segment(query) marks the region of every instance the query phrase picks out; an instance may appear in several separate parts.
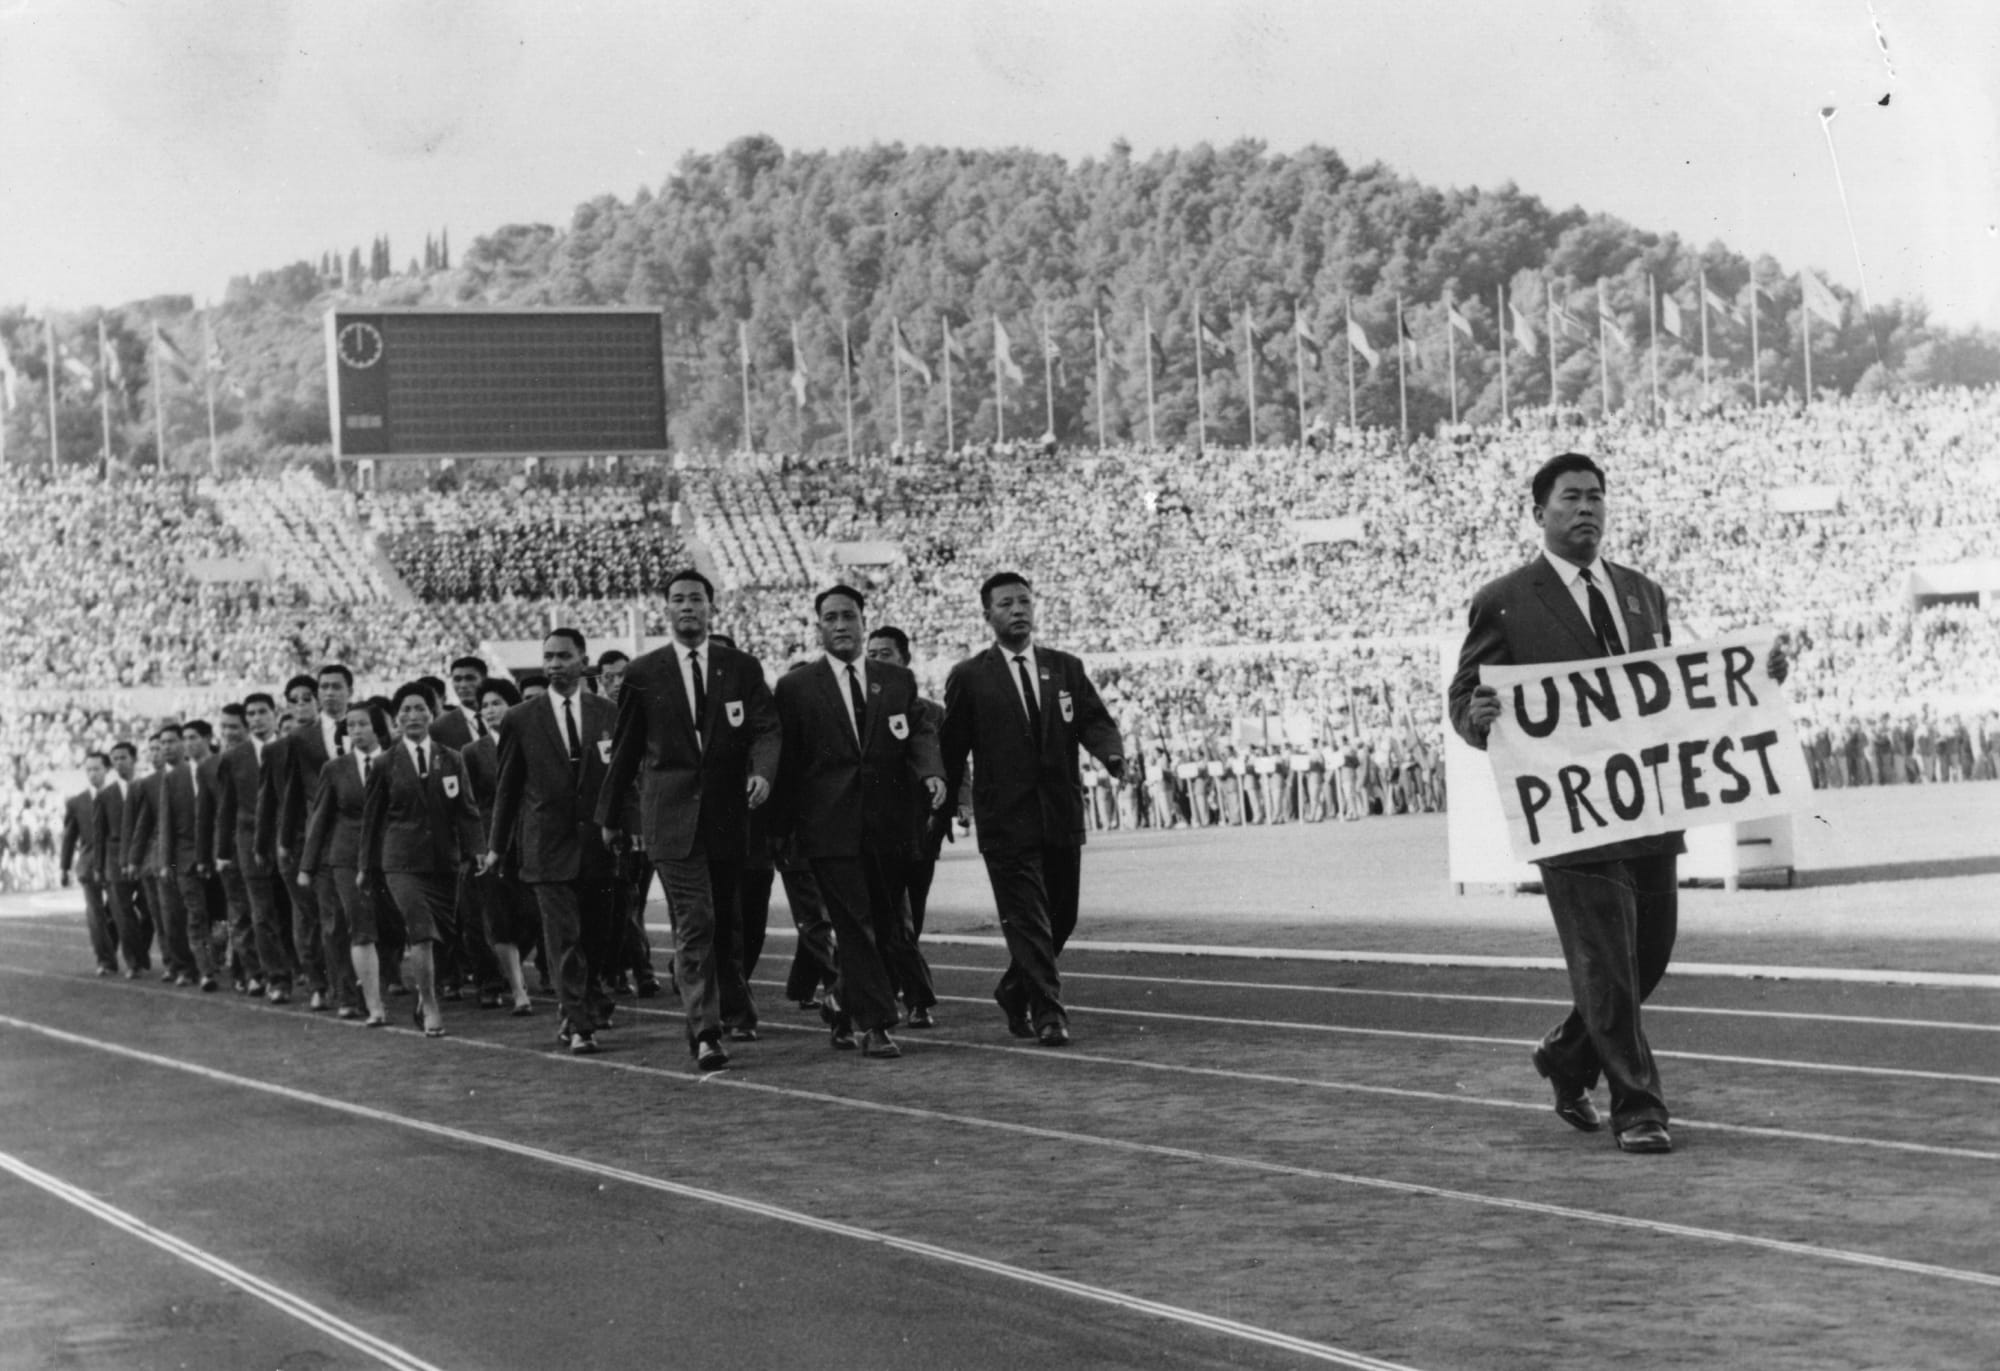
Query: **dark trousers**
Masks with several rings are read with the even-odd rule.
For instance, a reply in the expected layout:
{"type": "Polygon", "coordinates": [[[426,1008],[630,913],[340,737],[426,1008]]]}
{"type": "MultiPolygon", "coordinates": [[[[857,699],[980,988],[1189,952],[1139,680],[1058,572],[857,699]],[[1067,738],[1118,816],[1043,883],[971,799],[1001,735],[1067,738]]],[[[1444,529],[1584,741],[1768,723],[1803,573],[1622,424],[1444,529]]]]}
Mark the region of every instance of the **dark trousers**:
{"type": "Polygon", "coordinates": [[[1037,1030],[1053,1022],[1066,1024],[1056,960],[1078,921],[1081,849],[1075,846],[1045,846],[1027,849],[983,853],[1004,937],[1010,953],[1010,962],[993,995],[1009,1016],[1029,1018],[1037,1030]]]}
{"type": "MultiPolygon", "coordinates": [[[[864,1030],[890,1027],[898,1020],[897,987],[904,983],[914,951],[903,913],[905,862],[892,854],[869,853],[851,857],[814,857],[810,863],[834,929],[839,975],[836,990],[841,1016],[864,1030]]],[[[929,992],[928,968],[923,969],[920,994],[929,992]]],[[[932,994],[924,1005],[936,1003],[932,994]]]]}
{"type": "Polygon", "coordinates": [[[185,952],[194,965],[196,975],[204,979],[216,977],[219,965],[214,946],[214,910],[209,901],[209,889],[204,878],[185,868],[177,868],[169,878],[178,893],[183,912],[181,931],[185,952]]]}
{"type": "Polygon", "coordinates": [[[226,902],[229,931],[229,954],[237,969],[238,975],[246,981],[263,980],[263,961],[257,937],[257,925],[246,878],[240,864],[232,863],[219,874],[226,902]]]}
{"type": "Polygon", "coordinates": [[[818,882],[809,869],[786,869],[781,876],[798,936],[785,987],[786,998],[796,1002],[805,1002],[815,999],[822,988],[831,989],[839,976],[833,942],[833,925],[827,915],[818,882]]]}
{"type": "Polygon", "coordinates": [[[646,907],[654,879],[653,869],[634,854],[627,854],[633,860],[642,862],[639,873],[628,878],[621,876],[618,883],[619,907],[619,946],[618,969],[630,971],[638,985],[657,984],[659,979],[655,970],[645,921],[646,907]]]}
{"type": "Polygon", "coordinates": [[[86,926],[95,964],[100,969],[116,971],[118,960],[118,938],[102,883],[88,876],[80,876],[77,882],[84,897],[86,926]]]}
{"type": "Polygon", "coordinates": [[[119,948],[124,957],[127,970],[150,970],[149,944],[150,937],[138,904],[138,883],[121,877],[106,880],[104,885],[119,948]]]}
{"type": "Polygon", "coordinates": [[[250,856],[248,840],[238,843],[239,859],[233,869],[240,874],[249,906],[252,938],[257,963],[268,987],[289,991],[297,971],[289,936],[289,918],[276,887],[276,877],[269,862],[250,856]]]}
{"type": "Polygon", "coordinates": [[[907,878],[909,914],[913,938],[920,938],[923,932],[929,893],[934,880],[937,866],[937,857],[919,857],[909,864],[907,878]]]}
{"type": "Polygon", "coordinates": [[[476,874],[463,871],[457,878],[455,901],[455,939],[440,946],[445,956],[439,972],[441,979],[462,981],[483,999],[502,999],[507,991],[506,982],[486,932],[476,874]]]}
{"type": "Polygon", "coordinates": [[[756,1028],[758,1015],[749,986],[767,938],[770,896],[775,873],[771,866],[739,866],[734,919],[720,922],[718,932],[722,961],[722,1018],[725,1026],[756,1028]]]}
{"type": "Polygon", "coordinates": [[[152,910],[163,972],[176,976],[194,976],[197,970],[187,936],[188,910],[182,895],[181,885],[172,869],[150,872],[142,878],[146,885],[149,906],[152,910]]]}
{"type": "Polygon", "coordinates": [[[314,903],[318,914],[330,1003],[336,1009],[359,1009],[363,1008],[358,978],[352,963],[352,926],[334,869],[322,867],[313,877],[314,903]]]}
{"type": "MultiPolygon", "coordinates": [[[[669,905],[675,944],[675,971],[685,1011],[687,1036],[691,1051],[699,1041],[719,1038],[721,1032],[724,970],[718,947],[718,910],[734,920],[740,871],[738,863],[712,861],[698,851],[685,859],[658,859],[655,864],[669,905]]],[[[739,991],[747,999],[747,986],[739,991]]]]}
{"type": "Polygon", "coordinates": [[[1554,1074],[1587,1089],[1602,1075],[1610,1089],[1613,1127],[1621,1131],[1643,1121],[1668,1122],[1656,1065],[1640,1021],[1640,1006],[1659,983],[1668,966],[1677,931],[1677,857],[1671,854],[1573,866],[1542,865],[1544,886],[1568,968],[1574,1008],[1543,1040],[1542,1054],[1554,1074]]]}
{"type": "Polygon", "coordinates": [[[279,872],[291,910],[292,943],[298,975],[305,981],[311,993],[323,994],[328,990],[327,959],[316,894],[310,886],[299,886],[297,879],[299,869],[296,856],[279,861],[279,872]]]}
{"type": "Polygon", "coordinates": [[[534,882],[528,885],[540,912],[543,944],[555,980],[561,1017],[578,1031],[594,1032],[613,1003],[601,990],[601,977],[619,955],[616,884],[606,881],[534,882]]]}

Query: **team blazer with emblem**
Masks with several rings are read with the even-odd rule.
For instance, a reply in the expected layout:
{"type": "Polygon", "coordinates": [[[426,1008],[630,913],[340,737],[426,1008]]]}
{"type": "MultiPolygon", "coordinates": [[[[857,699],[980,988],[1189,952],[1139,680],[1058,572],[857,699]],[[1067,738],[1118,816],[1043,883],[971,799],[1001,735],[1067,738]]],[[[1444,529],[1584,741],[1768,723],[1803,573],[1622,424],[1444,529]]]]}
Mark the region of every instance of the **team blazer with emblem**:
{"type": "Polygon", "coordinates": [[[973,810],[980,852],[1015,851],[1045,846],[1081,846],[1085,841],[1085,802],[1077,751],[1079,745],[1107,764],[1124,756],[1120,732],[1076,656],[1035,644],[1042,734],[1034,739],[1009,655],[996,645],[959,662],[947,676],[941,743],[948,795],[957,795],[971,755],[973,810]]]}
{"type": "Polygon", "coordinates": [[[927,797],[920,784],[924,777],[943,777],[935,718],[923,709],[913,673],[897,664],[867,662],[865,704],[859,738],[850,720],[844,672],[837,676],[829,658],[781,677],[774,694],[782,732],[774,825],[794,834],[799,854],[808,857],[852,857],[866,852],[911,857],[927,797]]]}
{"type": "MultiPolygon", "coordinates": [[[[217,801],[212,853],[213,860],[235,860],[248,868],[254,856],[269,860],[270,852],[257,846],[257,819],[262,765],[253,740],[246,739],[221,753],[217,782],[217,801]]],[[[278,741],[274,739],[265,744],[266,761],[278,741]]]]}
{"type": "Polygon", "coordinates": [[[479,851],[479,818],[463,762],[456,750],[431,741],[429,777],[420,778],[408,749],[399,738],[372,766],[364,802],[360,859],[362,871],[392,871],[450,876],[479,851]]]}
{"type": "Polygon", "coordinates": [[[637,784],[641,830],[649,859],[682,860],[694,853],[698,838],[703,852],[712,861],[741,861],[747,849],[745,785],[752,774],[774,785],[780,758],[780,725],[761,664],[753,656],[709,640],[701,650],[705,658],[705,730],[698,737],[675,643],[637,657],[628,665],[619,696],[610,769],[597,798],[597,823],[619,826],[637,784]]]}
{"type": "Polygon", "coordinates": [[[59,870],[66,871],[74,868],[80,880],[96,882],[100,880],[96,848],[95,821],[96,796],[93,791],[86,789],[66,799],[59,857],[59,870]]]}
{"type": "MultiPolygon", "coordinates": [[[[361,755],[356,751],[328,761],[321,771],[313,807],[308,817],[300,859],[300,870],[309,873],[333,867],[352,869],[360,868],[361,832],[365,809],[366,787],[361,774],[361,755]]],[[[370,762],[370,771],[382,763],[380,751],[370,762]]]]}
{"type": "MultiPolygon", "coordinates": [[[[1544,555],[1538,554],[1529,564],[1483,585],[1472,597],[1468,632],[1448,694],[1448,708],[1453,727],[1468,744],[1484,751],[1487,737],[1473,729],[1468,716],[1481,665],[1535,665],[1606,657],[1590,622],[1544,555]]],[[[1638,572],[1601,559],[1630,639],[1626,650],[1637,653],[1671,645],[1666,596],[1660,586],[1638,572]]],[[[1679,832],[1634,839],[1566,854],[1548,861],[1549,865],[1570,866],[1686,851],[1683,836],[1679,832]]]]}
{"type": "MultiPolygon", "coordinates": [[[[94,875],[101,881],[125,881],[124,817],[128,807],[126,794],[121,791],[115,775],[98,792],[93,807],[94,848],[96,864],[94,875]]],[[[127,783],[136,791],[137,781],[127,783]]]]}
{"type": "MultiPolygon", "coordinates": [[[[526,701],[504,715],[497,733],[498,772],[490,820],[488,847],[505,857],[512,850],[519,855],[519,879],[531,883],[615,880],[617,857],[605,846],[596,814],[611,763],[619,710],[603,697],[580,690],[575,698],[580,760],[572,766],[561,722],[548,697],[526,701]]],[[[626,786],[627,802],[617,815],[615,826],[629,830],[637,824],[637,809],[626,786]]]]}

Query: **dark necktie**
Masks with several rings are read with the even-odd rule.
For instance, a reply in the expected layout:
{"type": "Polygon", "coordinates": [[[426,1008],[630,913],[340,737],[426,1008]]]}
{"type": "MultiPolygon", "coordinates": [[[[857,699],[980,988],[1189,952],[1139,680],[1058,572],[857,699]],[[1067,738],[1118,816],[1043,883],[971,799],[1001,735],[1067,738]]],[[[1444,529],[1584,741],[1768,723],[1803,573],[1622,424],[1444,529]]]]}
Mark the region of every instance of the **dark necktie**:
{"type": "Polygon", "coordinates": [[[1039,740],[1042,733],[1042,718],[1034,687],[1024,654],[1017,654],[1014,658],[1028,718],[1031,737],[1039,740]]]}
{"type": "Polygon", "coordinates": [[[1624,654],[1625,648],[1609,603],[1588,568],[1582,568],[1578,573],[1586,585],[1590,609],[1590,619],[1600,644],[1608,655],[1616,656],[1624,654]]]}
{"type": "Polygon", "coordinates": [[[865,699],[855,667],[849,664],[846,668],[850,700],[857,739],[863,738],[863,723],[865,716],[865,699]]]}
{"type": "Polygon", "coordinates": [[[706,693],[701,658],[698,651],[690,651],[689,656],[693,686],[694,716],[695,727],[698,735],[703,733],[705,725],[706,703],[706,693]]]}
{"type": "Polygon", "coordinates": [[[471,713],[470,717],[475,738],[485,738],[487,730],[481,714],[475,711],[471,713]]]}
{"type": "Polygon", "coordinates": [[[419,744],[416,750],[418,777],[422,779],[427,779],[429,772],[427,745],[419,744]]]}
{"type": "Polygon", "coordinates": [[[172,848],[171,839],[171,768],[161,770],[160,776],[159,835],[157,847],[158,865],[164,868],[169,865],[172,848]]]}
{"type": "Polygon", "coordinates": [[[569,760],[574,765],[581,761],[580,741],[573,711],[573,700],[565,696],[563,703],[564,719],[569,760]]]}
{"type": "Polygon", "coordinates": [[[346,755],[348,748],[348,730],[344,718],[336,721],[334,730],[335,748],[335,755],[346,755]]]}

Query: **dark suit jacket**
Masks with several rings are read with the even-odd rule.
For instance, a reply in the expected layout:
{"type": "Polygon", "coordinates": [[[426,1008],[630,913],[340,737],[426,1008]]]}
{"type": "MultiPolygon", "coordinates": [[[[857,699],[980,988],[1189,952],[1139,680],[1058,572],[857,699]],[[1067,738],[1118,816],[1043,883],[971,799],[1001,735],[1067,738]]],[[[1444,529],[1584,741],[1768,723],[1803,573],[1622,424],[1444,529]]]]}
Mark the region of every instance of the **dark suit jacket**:
{"type": "MultiPolygon", "coordinates": [[[[219,761],[212,855],[214,860],[234,860],[248,868],[254,856],[270,860],[271,851],[257,847],[261,768],[254,741],[247,739],[219,755],[219,761]]],[[[266,762],[277,744],[275,739],[265,749],[266,762]]]]}
{"type": "MultiPolygon", "coordinates": [[[[489,830],[489,848],[504,855],[517,852],[522,882],[612,881],[617,873],[616,856],[605,845],[597,817],[612,759],[619,711],[601,696],[580,690],[575,700],[581,762],[572,768],[563,729],[547,698],[526,701],[504,716],[497,736],[498,778],[489,830]]],[[[629,784],[613,825],[631,831],[639,822],[638,809],[629,784]]]]}
{"type": "Polygon", "coordinates": [[[780,727],[761,664],[752,656],[711,641],[704,646],[706,726],[698,738],[675,644],[645,654],[629,663],[619,698],[611,766],[597,799],[597,822],[615,827],[629,802],[628,790],[638,783],[642,832],[647,854],[652,859],[686,859],[697,846],[713,861],[739,861],[747,846],[745,785],[752,774],[774,785],[779,761],[780,727]]]}
{"type": "Polygon", "coordinates": [[[463,761],[455,749],[432,743],[430,776],[420,779],[407,749],[399,738],[387,751],[386,759],[373,763],[364,803],[360,868],[369,872],[394,871],[452,876],[464,861],[477,855],[480,839],[478,814],[463,761]]]}
{"type": "Polygon", "coordinates": [[[198,805],[190,768],[184,761],[163,772],[155,772],[138,784],[126,814],[126,852],[133,855],[146,872],[157,875],[179,870],[191,870],[203,861],[198,846],[198,805]],[[164,811],[167,822],[163,830],[160,819],[164,811]],[[161,788],[167,792],[163,803],[161,788]]]}
{"type": "Polygon", "coordinates": [[[463,708],[455,706],[445,709],[430,727],[430,737],[461,752],[476,740],[470,716],[463,708]]]}
{"type": "Polygon", "coordinates": [[[221,797],[224,786],[222,775],[222,753],[215,753],[202,761],[195,770],[198,778],[197,831],[197,851],[202,862],[211,865],[215,860],[216,839],[221,797]]]}
{"type": "Polygon", "coordinates": [[[943,776],[935,720],[921,710],[913,673],[896,664],[866,663],[867,689],[861,736],[857,738],[846,704],[846,680],[824,660],[782,676],[774,692],[782,730],[774,822],[780,833],[793,833],[799,854],[809,857],[852,857],[866,852],[910,857],[921,813],[916,802],[922,776],[943,776]]]}
{"type": "Polygon", "coordinates": [[[948,794],[957,794],[971,756],[974,816],[980,852],[1016,851],[1044,846],[1081,846],[1085,840],[1085,801],[1077,755],[1079,744],[1107,764],[1124,755],[1117,727],[1077,657],[1036,644],[1042,734],[1031,738],[1028,716],[1015,681],[1011,659],[996,645],[958,663],[947,676],[941,744],[948,794]]]}
{"type": "MultiPolygon", "coordinates": [[[[1481,587],[1472,598],[1468,632],[1448,694],[1448,711],[1454,728],[1469,745],[1484,751],[1487,737],[1471,728],[1469,712],[1481,665],[1533,665],[1605,657],[1590,623],[1543,554],[1526,565],[1481,587]]],[[[1657,584],[1635,571],[1602,560],[1628,635],[1627,651],[1638,652],[1672,645],[1665,594],[1657,584]]],[[[1569,866],[1686,851],[1682,834],[1672,833],[1592,848],[1551,859],[1548,865],[1569,866]]]]}
{"type": "MultiPolygon", "coordinates": [[[[98,879],[106,881],[124,881],[124,852],[125,812],[129,806],[114,775],[97,794],[93,811],[94,841],[98,879]]],[[[128,784],[136,789],[137,781],[128,784]]]]}
{"type": "Polygon", "coordinates": [[[330,760],[322,770],[313,807],[308,818],[300,860],[300,870],[313,874],[324,867],[360,868],[361,829],[367,792],[361,778],[358,754],[330,760]]]}
{"type": "MultiPolygon", "coordinates": [[[[306,821],[317,795],[319,780],[326,764],[333,757],[317,720],[311,727],[295,730],[285,738],[275,777],[277,792],[276,832],[279,842],[295,855],[302,846],[306,821]]],[[[266,765],[266,781],[273,780],[273,767],[266,765]]],[[[262,800],[260,795],[260,824],[262,819],[262,800]]],[[[272,761],[267,750],[266,763],[272,761]]]]}
{"type": "Polygon", "coordinates": [[[59,871],[74,869],[81,880],[100,881],[97,861],[95,825],[95,794],[87,788],[65,801],[59,861],[59,871]]]}
{"type": "MultiPolygon", "coordinates": [[[[496,739],[490,734],[460,748],[460,755],[465,765],[484,833],[491,816],[499,777],[499,757],[496,739]]],[[[432,739],[437,741],[434,729],[432,739]]]]}

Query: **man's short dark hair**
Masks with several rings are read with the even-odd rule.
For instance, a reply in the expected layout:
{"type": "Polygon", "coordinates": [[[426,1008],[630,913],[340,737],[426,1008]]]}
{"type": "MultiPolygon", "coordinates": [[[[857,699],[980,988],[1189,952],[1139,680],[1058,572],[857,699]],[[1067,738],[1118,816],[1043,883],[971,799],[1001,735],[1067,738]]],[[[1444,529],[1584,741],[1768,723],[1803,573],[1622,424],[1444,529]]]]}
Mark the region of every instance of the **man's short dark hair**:
{"type": "Polygon", "coordinates": [[[477,671],[483,679],[488,673],[488,665],[478,656],[467,655],[458,657],[451,662],[449,668],[449,673],[455,676],[463,669],[477,671]]]}
{"type": "Polygon", "coordinates": [[[980,593],[982,609],[991,608],[991,598],[994,591],[1009,585],[1019,585],[1032,592],[1032,587],[1026,578],[1017,572],[1003,571],[990,576],[981,586],[980,593]]]}
{"type": "Polygon", "coordinates": [[[716,597],[713,585],[708,578],[696,569],[690,567],[674,573],[667,582],[664,590],[664,594],[670,594],[676,584],[683,582],[694,582],[701,585],[709,602],[713,603],[716,597]]]}
{"type": "Polygon", "coordinates": [[[870,642],[876,639],[887,639],[893,643],[902,662],[906,665],[911,659],[911,650],[908,635],[899,628],[891,626],[883,626],[872,630],[868,636],[870,642]]]}
{"type": "Polygon", "coordinates": [[[625,652],[615,649],[609,649],[600,654],[596,664],[600,669],[613,664],[629,663],[630,658],[625,652]]]}
{"type": "Polygon", "coordinates": [[[344,663],[333,662],[325,664],[320,667],[317,674],[318,678],[323,679],[329,675],[340,676],[350,693],[354,685],[354,674],[344,663]]]}
{"type": "Polygon", "coordinates": [[[406,701],[413,696],[421,698],[434,713],[436,706],[434,692],[422,679],[404,683],[398,687],[391,700],[391,713],[399,715],[406,701]]]}
{"type": "Polygon", "coordinates": [[[433,675],[427,675],[419,678],[413,683],[421,687],[428,693],[434,713],[440,710],[447,698],[445,681],[433,675]]]}
{"type": "Polygon", "coordinates": [[[315,676],[301,674],[293,677],[286,683],[283,693],[288,704],[295,692],[301,689],[307,691],[316,701],[318,696],[318,682],[315,676]]]}
{"type": "Polygon", "coordinates": [[[572,627],[558,627],[550,630],[544,637],[544,642],[551,638],[566,638],[573,644],[578,655],[587,659],[587,645],[584,635],[578,630],[572,627]]]}
{"type": "Polygon", "coordinates": [[[152,741],[157,741],[164,738],[170,738],[177,742],[181,740],[183,727],[180,723],[167,723],[158,728],[152,737],[152,741]]]}
{"type": "Polygon", "coordinates": [[[1538,508],[1545,505],[1558,479],[1565,474],[1576,472],[1588,472],[1596,475],[1601,490],[1608,490],[1608,483],[1601,469],[1590,456],[1573,452],[1565,452],[1550,459],[1538,469],[1531,481],[1531,493],[1534,506],[1538,508]]]}
{"type": "Polygon", "coordinates": [[[252,692],[246,696],[242,703],[246,714],[249,706],[261,704],[272,710],[275,715],[277,711],[277,703],[268,692],[252,692]]]}
{"type": "Polygon", "coordinates": [[[84,760],[86,765],[93,760],[101,762],[108,768],[112,765],[110,756],[105,752],[93,750],[86,754],[84,760]]]}
{"type": "Polygon", "coordinates": [[[127,740],[120,740],[111,745],[110,752],[113,758],[121,752],[137,760],[137,748],[133,743],[127,740]]]}
{"type": "Polygon", "coordinates": [[[235,719],[240,723],[247,723],[247,712],[245,704],[233,703],[224,703],[219,712],[222,717],[235,719]]]}
{"type": "Polygon", "coordinates": [[[181,730],[183,735],[192,732],[207,741],[213,741],[215,731],[208,721],[199,719],[186,723],[181,730]]]}
{"type": "Polygon", "coordinates": [[[549,685],[548,677],[540,672],[529,671],[521,674],[518,678],[518,685],[524,696],[528,689],[537,687],[546,690],[549,685]]]}
{"type": "Polygon", "coordinates": [[[845,584],[837,584],[819,592],[814,601],[814,611],[817,618],[822,612],[824,602],[831,597],[846,596],[852,600],[858,612],[865,609],[865,597],[857,590],[845,584]]]}
{"type": "Polygon", "coordinates": [[[489,677],[483,680],[479,688],[479,698],[482,705],[486,696],[490,694],[500,697],[510,708],[519,705],[522,701],[521,691],[512,681],[499,677],[489,677]]]}

